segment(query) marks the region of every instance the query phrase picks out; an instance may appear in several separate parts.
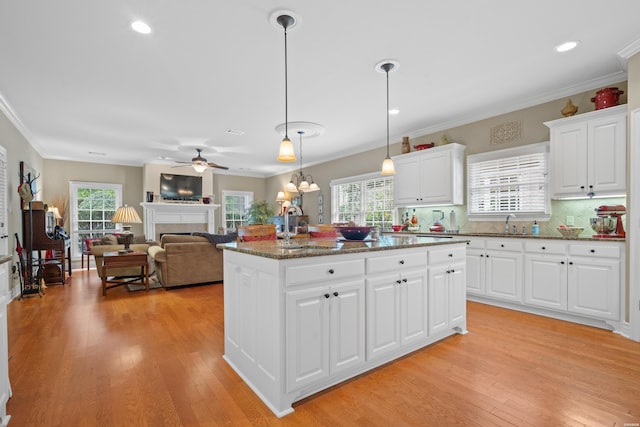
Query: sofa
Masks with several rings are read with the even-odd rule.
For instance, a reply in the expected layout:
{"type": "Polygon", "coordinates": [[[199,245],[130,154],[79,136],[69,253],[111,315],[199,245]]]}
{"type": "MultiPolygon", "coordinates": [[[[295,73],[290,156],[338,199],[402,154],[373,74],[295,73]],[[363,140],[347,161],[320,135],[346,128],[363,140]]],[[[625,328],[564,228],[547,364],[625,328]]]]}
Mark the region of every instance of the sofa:
{"type": "MultiPolygon", "coordinates": [[[[104,236],[98,241],[94,241],[91,246],[90,252],[94,257],[97,273],[102,278],[103,253],[107,252],[116,252],[125,248],[121,236],[109,234],[104,236]]],[[[144,236],[134,236],[133,240],[130,245],[130,249],[134,251],[148,253],[148,249],[153,246],[158,246],[160,243],[153,241],[146,241],[144,236]]],[[[134,267],[132,268],[110,269],[108,274],[119,277],[135,277],[140,275],[140,268],[134,267]]],[[[153,274],[154,270],[154,265],[153,260],[149,255],[149,274],[153,274]]]]}
{"type": "Polygon", "coordinates": [[[176,235],[166,234],[161,237],[160,245],[150,247],[149,252],[155,264],[157,277],[163,286],[167,288],[198,284],[210,283],[223,281],[223,250],[216,248],[215,244],[234,241],[238,238],[236,234],[218,235],[203,233],[194,233],[190,235],[176,235]]]}

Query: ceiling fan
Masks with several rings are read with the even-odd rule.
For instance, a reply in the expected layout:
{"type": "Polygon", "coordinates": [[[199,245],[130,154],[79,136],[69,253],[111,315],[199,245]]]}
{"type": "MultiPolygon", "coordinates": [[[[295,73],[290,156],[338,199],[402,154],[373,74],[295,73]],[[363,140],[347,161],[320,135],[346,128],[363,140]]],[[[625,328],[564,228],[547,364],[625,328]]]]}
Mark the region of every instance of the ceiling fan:
{"type": "MultiPolygon", "coordinates": [[[[181,163],[185,165],[191,165],[196,172],[201,173],[205,171],[208,167],[221,169],[226,170],[230,169],[228,167],[219,165],[215,163],[208,162],[207,159],[201,156],[202,148],[195,148],[198,153],[196,157],[192,158],[191,162],[184,162],[176,161],[176,163],[181,163]]],[[[179,167],[183,165],[181,165],[173,167],[179,167]]]]}

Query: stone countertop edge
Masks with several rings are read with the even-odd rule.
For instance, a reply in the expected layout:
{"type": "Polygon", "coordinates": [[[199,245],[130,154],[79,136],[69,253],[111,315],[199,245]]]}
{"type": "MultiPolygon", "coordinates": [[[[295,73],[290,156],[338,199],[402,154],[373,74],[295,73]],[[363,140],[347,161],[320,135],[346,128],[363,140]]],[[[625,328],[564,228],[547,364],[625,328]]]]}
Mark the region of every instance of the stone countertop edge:
{"type": "Polygon", "coordinates": [[[553,234],[554,235],[546,234],[535,235],[529,234],[517,234],[495,233],[469,232],[448,233],[448,232],[439,233],[429,232],[408,232],[384,232],[383,235],[416,235],[432,237],[445,236],[458,236],[463,237],[468,236],[473,237],[496,238],[514,238],[539,239],[581,241],[593,241],[604,242],[608,241],[617,242],[625,242],[626,238],[597,238],[592,236],[584,237],[565,237],[561,235],[553,234]]]}
{"type": "Polygon", "coordinates": [[[379,240],[351,241],[345,241],[330,239],[303,239],[292,241],[290,249],[282,246],[282,241],[233,242],[217,244],[217,248],[239,252],[278,260],[337,255],[366,252],[372,252],[441,245],[465,243],[469,240],[456,236],[435,236],[421,237],[408,235],[403,237],[383,236],[379,240]]]}

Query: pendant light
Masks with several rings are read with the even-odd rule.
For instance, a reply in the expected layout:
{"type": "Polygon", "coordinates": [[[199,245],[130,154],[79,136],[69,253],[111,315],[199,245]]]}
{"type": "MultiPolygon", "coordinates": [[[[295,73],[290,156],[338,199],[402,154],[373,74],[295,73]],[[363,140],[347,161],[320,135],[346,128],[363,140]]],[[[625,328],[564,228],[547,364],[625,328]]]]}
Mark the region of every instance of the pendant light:
{"type": "Polygon", "coordinates": [[[285,135],[280,144],[279,153],[277,160],[283,162],[292,162],[296,160],[293,146],[288,136],[288,84],[287,61],[287,29],[295,25],[295,19],[291,16],[287,14],[284,14],[277,17],[276,21],[284,30],[284,37],[285,81],[285,135]]]}
{"type": "Polygon", "coordinates": [[[397,69],[397,63],[384,61],[384,62],[377,65],[376,68],[379,72],[384,72],[386,75],[386,147],[387,149],[386,156],[382,164],[381,175],[395,175],[395,170],[394,165],[389,153],[389,72],[393,70],[397,69]]]}

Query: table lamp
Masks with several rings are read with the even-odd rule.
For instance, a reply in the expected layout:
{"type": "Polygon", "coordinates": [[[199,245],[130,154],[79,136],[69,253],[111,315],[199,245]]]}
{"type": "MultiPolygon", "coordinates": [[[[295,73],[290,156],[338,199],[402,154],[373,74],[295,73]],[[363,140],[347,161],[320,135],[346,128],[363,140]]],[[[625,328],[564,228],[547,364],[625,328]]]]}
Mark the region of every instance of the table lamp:
{"type": "Polygon", "coordinates": [[[133,252],[130,248],[130,244],[133,238],[133,234],[130,230],[131,226],[130,223],[141,223],[142,221],[133,207],[129,207],[126,203],[125,205],[118,208],[112,217],[111,220],[112,223],[118,223],[122,224],[123,229],[123,233],[122,238],[124,244],[124,248],[122,252],[133,252]]]}
{"type": "Polygon", "coordinates": [[[285,195],[283,191],[279,191],[277,194],[276,202],[279,203],[280,207],[279,215],[282,216],[283,214],[283,204],[286,200],[285,195]]]}

